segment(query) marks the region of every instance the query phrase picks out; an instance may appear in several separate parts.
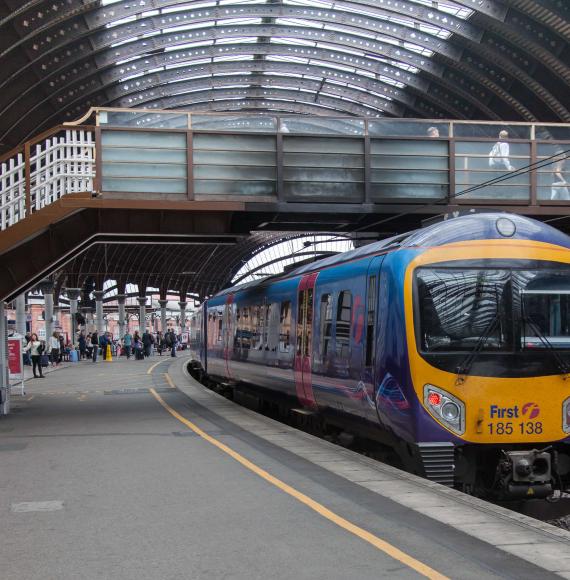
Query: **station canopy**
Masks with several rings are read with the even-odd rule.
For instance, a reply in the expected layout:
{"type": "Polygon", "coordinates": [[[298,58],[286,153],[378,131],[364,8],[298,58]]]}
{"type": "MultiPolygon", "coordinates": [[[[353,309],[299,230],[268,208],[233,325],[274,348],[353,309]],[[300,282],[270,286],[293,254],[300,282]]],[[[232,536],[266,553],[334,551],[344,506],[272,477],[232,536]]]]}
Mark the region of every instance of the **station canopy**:
{"type": "Polygon", "coordinates": [[[311,0],[0,0],[0,140],[3,152],[52,125],[79,118],[92,106],[136,107],[198,111],[248,111],[395,117],[545,121],[570,121],[568,95],[570,79],[568,37],[570,33],[570,2],[564,0],[311,0]]]}

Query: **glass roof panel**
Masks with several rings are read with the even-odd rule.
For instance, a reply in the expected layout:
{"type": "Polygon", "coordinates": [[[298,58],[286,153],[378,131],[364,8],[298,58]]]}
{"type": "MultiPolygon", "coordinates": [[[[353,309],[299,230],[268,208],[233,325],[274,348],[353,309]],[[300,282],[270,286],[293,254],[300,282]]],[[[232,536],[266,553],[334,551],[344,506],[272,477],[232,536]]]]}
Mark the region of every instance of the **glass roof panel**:
{"type": "MultiPolygon", "coordinates": [[[[173,53],[172,62],[150,68],[143,62],[120,78],[119,82],[191,65],[253,61],[322,66],[340,71],[339,80],[344,73],[374,79],[400,89],[406,88],[406,84],[398,80],[399,72],[389,77],[368,63],[375,61],[414,75],[419,73],[423,62],[413,55],[420,55],[427,60],[433,56],[432,44],[426,43],[426,38],[447,39],[451,34],[450,30],[440,27],[439,23],[451,25],[454,18],[468,19],[474,12],[450,0],[409,0],[407,1],[445,14],[428,22],[416,20],[413,14],[393,6],[392,2],[364,0],[282,0],[279,5],[294,7],[298,15],[274,17],[259,17],[248,14],[246,6],[272,4],[269,0],[198,0],[179,3],[170,7],[149,9],[148,2],[140,2],[141,13],[116,19],[106,26],[111,28],[155,17],[148,25],[152,29],[129,38],[122,37],[120,31],[113,46],[121,46],[145,38],[180,32],[223,27],[223,36],[187,42],[188,35],[180,34],[180,44],[176,44],[178,38],[159,50],[164,53],[173,53]],[[245,54],[232,50],[232,46],[257,43],[300,48],[278,54],[245,54]],[[247,34],[253,29],[244,29],[245,35],[238,36],[239,26],[275,25],[274,35],[260,37],[247,34]],[[157,30],[156,15],[175,15],[176,26],[157,30]],[[243,18],[233,10],[227,10],[227,17],[214,20],[226,11],[219,11],[220,7],[244,5],[243,18]],[[208,50],[196,60],[187,60],[190,56],[183,53],[200,47],[208,50]],[[224,45],[226,54],[214,55],[209,47],[224,45]],[[191,22],[184,13],[200,11],[200,20],[191,22]],[[324,61],[312,49],[323,50],[333,61],[324,61]],[[332,11],[339,11],[345,15],[333,21],[332,11]],[[287,28],[287,34],[280,34],[280,27],[287,28]],[[293,28],[299,29],[299,35],[292,36],[293,28]],[[390,49],[383,52],[382,46],[390,49]]],[[[168,78],[164,83],[174,85],[178,81],[190,78],[221,78],[229,74],[250,74],[215,70],[209,75],[181,74],[179,78],[168,78]]],[[[116,65],[121,66],[146,56],[140,53],[134,56],[117,60],[116,65]]],[[[280,71],[268,73],[301,78],[299,73],[280,71]]],[[[393,97],[366,89],[368,93],[389,100],[393,97]]],[[[102,0],[102,6],[117,4],[125,0],[102,0]]],[[[329,82],[325,77],[302,75],[302,77],[329,82]]],[[[148,50],[156,54],[156,45],[148,43],[148,50]]],[[[359,91],[363,88],[351,83],[350,87],[359,91]]],[[[339,84],[348,88],[349,82],[339,84]]],[[[257,74],[266,74],[261,69],[257,74]]],[[[336,94],[336,98],[347,98],[336,94]]]]}

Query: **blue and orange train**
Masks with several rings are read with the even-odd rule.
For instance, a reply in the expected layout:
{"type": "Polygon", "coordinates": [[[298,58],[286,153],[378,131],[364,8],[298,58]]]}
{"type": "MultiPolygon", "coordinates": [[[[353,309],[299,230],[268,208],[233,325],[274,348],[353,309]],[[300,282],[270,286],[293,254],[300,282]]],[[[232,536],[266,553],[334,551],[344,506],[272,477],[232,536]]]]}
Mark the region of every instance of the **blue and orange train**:
{"type": "Polygon", "coordinates": [[[204,302],[192,320],[191,342],[195,368],[207,378],[256,397],[318,418],[326,427],[340,429],[395,451],[405,469],[478,495],[543,498],[570,485],[570,238],[552,227],[524,217],[499,213],[465,215],[299,267],[288,273],[227,289],[204,302]]]}

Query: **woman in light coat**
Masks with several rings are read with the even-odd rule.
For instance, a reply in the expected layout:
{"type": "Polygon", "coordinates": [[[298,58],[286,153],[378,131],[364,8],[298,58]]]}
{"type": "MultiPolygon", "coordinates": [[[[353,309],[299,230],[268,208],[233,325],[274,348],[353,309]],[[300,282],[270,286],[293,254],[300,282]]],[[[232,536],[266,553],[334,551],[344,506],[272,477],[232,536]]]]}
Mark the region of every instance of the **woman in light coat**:
{"type": "Polygon", "coordinates": [[[24,347],[24,351],[29,352],[31,356],[34,377],[37,378],[44,378],[42,371],[41,360],[41,355],[44,349],[44,345],[38,338],[37,333],[32,333],[31,338],[27,345],[24,347]],[[36,373],[36,367],[39,373],[39,377],[36,373]]]}
{"type": "Polygon", "coordinates": [[[50,356],[52,366],[57,366],[60,360],[60,345],[59,334],[56,330],[48,340],[48,353],[50,356]]]}

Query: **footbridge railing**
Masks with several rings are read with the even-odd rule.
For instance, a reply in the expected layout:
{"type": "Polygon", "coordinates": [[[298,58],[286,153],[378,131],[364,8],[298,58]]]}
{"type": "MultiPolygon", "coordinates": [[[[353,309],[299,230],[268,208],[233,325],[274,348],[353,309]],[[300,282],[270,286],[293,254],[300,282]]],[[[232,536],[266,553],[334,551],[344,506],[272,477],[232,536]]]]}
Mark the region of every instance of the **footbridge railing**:
{"type": "Polygon", "coordinates": [[[2,230],[8,228],[32,213],[46,207],[68,193],[94,192],[95,164],[95,132],[93,127],[79,127],[75,128],[62,126],[54,129],[19,148],[2,159],[0,169],[0,225],[2,230]]]}
{"type": "Polygon", "coordinates": [[[93,108],[78,122],[66,124],[38,137],[0,159],[0,225],[3,230],[70,193],[94,194],[109,198],[173,201],[247,201],[247,212],[263,206],[263,211],[299,212],[376,213],[399,211],[395,207],[429,204],[505,207],[529,214],[567,214],[570,203],[569,124],[458,121],[258,114],[254,113],[205,113],[143,109],[93,108]]]}

